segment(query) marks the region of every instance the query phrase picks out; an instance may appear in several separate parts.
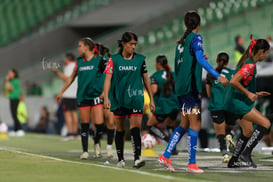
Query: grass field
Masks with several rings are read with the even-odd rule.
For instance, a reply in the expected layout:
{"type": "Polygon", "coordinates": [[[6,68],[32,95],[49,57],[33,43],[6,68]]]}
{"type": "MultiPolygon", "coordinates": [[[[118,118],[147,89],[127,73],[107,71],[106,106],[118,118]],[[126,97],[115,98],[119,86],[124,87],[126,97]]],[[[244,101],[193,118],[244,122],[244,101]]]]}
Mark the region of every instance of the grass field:
{"type": "MultiPolygon", "coordinates": [[[[187,158],[187,153],[181,151],[178,156],[172,157],[172,161],[177,172],[175,173],[170,173],[156,163],[156,158],[146,158],[146,166],[141,169],[132,169],[133,162],[131,145],[128,141],[126,144],[126,168],[122,169],[116,167],[116,158],[108,159],[104,157],[100,159],[92,159],[92,151],[93,141],[89,141],[90,155],[90,160],[83,161],[78,158],[81,153],[81,145],[80,140],[69,141],[65,142],[61,141],[59,136],[53,136],[32,134],[28,134],[22,138],[9,138],[5,140],[0,140],[0,182],[75,182],[79,181],[82,182],[86,181],[90,182],[97,181],[121,182],[125,181],[134,182],[186,181],[237,181],[241,182],[260,181],[272,181],[273,175],[273,159],[272,155],[255,154],[254,159],[258,164],[258,169],[230,169],[226,168],[226,164],[221,164],[221,157],[219,153],[205,153],[199,152],[197,158],[199,167],[205,170],[204,174],[193,175],[186,172],[187,158]],[[107,159],[111,164],[105,167],[104,163],[107,159]]],[[[154,149],[158,154],[162,153],[164,146],[157,145],[154,149]]],[[[102,149],[105,149],[105,140],[102,143],[102,149]]],[[[105,150],[103,153],[106,156],[105,150]]]]}

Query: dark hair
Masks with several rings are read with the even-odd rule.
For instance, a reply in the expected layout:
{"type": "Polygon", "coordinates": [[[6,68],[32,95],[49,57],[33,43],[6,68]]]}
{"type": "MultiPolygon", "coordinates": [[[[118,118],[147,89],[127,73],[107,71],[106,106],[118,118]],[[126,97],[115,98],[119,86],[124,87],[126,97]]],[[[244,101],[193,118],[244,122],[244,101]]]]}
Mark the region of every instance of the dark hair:
{"type": "Polygon", "coordinates": [[[19,78],[19,76],[18,71],[14,68],[9,69],[14,73],[14,78],[19,78]]]}
{"type": "Polygon", "coordinates": [[[236,44],[237,45],[240,38],[242,38],[242,36],[241,35],[237,35],[237,37],[236,35],[234,39],[236,44]]]}
{"type": "Polygon", "coordinates": [[[201,20],[199,14],[194,11],[190,11],[186,13],[184,17],[184,23],[186,27],[186,31],[184,33],[183,37],[176,43],[180,44],[184,45],[186,37],[199,25],[201,20]]]}
{"type": "Polygon", "coordinates": [[[66,53],[65,57],[69,60],[71,61],[75,61],[75,55],[72,53],[66,53]]]}
{"type": "Polygon", "coordinates": [[[48,106],[42,106],[42,108],[45,112],[46,113],[46,117],[49,117],[49,111],[47,107],[48,106]]]}
{"type": "Polygon", "coordinates": [[[108,56],[106,57],[111,57],[111,54],[109,48],[105,47],[103,44],[99,43],[96,44],[96,45],[98,49],[99,55],[104,56],[102,57],[108,56]]]}
{"type": "Polygon", "coordinates": [[[96,44],[95,43],[90,37],[86,37],[79,40],[85,44],[83,45],[85,45],[89,46],[89,50],[92,51],[93,51],[96,44]]]}
{"type": "Polygon", "coordinates": [[[120,41],[119,39],[118,41],[118,45],[120,48],[118,52],[119,53],[121,54],[123,50],[123,47],[122,42],[125,43],[127,43],[131,41],[132,40],[133,40],[137,41],[138,39],[137,35],[135,33],[131,32],[127,32],[123,33],[123,34],[120,41]]]}
{"type": "Polygon", "coordinates": [[[222,70],[227,63],[228,65],[229,60],[229,56],[228,54],[224,52],[220,52],[217,56],[218,66],[216,68],[216,72],[217,70],[220,74],[222,70]]]}
{"type": "Polygon", "coordinates": [[[171,91],[175,90],[174,89],[174,81],[171,71],[170,66],[169,68],[167,57],[164,55],[160,55],[156,57],[156,62],[160,64],[165,70],[167,74],[167,76],[166,74],[167,79],[163,85],[162,89],[163,93],[164,96],[169,97],[171,95],[171,91]]]}
{"type": "Polygon", "coordinates": [[[264,39],[254,39],[256,40],[252,40],[249,46],[245,52],[244,52],[239,61],[237,65],[238,66],[241,68],[247,60],[254,57],[260,49],[264,50],[264,52],[268,50],[269,50],[270,46],[268,42],[264,39]]]}

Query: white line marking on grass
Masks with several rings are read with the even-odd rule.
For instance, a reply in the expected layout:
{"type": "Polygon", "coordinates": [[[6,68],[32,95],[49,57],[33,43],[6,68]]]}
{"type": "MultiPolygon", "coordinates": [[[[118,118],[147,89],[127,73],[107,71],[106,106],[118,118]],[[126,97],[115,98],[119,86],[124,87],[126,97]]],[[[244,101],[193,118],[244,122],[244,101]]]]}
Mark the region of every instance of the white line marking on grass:
{"type": "Polygon", "coordinates": [[[97,164],[89,163],[74,161],[67,160],[54,157],[52,157],[44,155],[36,154],[25,152],[20,151],[7,148],[1,148],[0,146],[0,150],[7,151],[11,152],[25,155],[38,157],[40,158],[54,160],[56,161],[69,163],[74,164],[86,165],[99,167],[104,168],[109,168],[114,170],[123,171],[139,174],[143,175],[148,176],[156,177],[168,180],[181,180],[181,178],[177,178],[170,176],[163,175],[151,173],[150,172],[146,172],[137,170],[133,170],[121,168],[114,167],[110,166],[106,166],[97,164]]]}

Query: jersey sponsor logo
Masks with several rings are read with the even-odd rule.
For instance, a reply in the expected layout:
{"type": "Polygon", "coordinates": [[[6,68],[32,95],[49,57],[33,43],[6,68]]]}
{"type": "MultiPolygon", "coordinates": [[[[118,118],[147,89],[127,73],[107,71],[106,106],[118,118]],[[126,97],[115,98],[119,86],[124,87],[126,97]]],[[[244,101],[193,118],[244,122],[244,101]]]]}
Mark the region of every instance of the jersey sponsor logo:
{"type": "Polygon", "coordinates": [[[130,84],[127,90],[129,98],[137,96],[144,96],[144,94],[143,90],[133,89],[131,89],[131,85],[130,84]]]}
{"type": "Polygon", "coordinates": [[[136,71],[137,69],[137,67],[135,66],[119,66],[119,71],[136,71]]]}
{"type": "Polygon", "coordinates": [[[82,66],[84,67],[80,67],[79,70],[80,71],[93,70],[94,68],[94,66],[82,66]]]}

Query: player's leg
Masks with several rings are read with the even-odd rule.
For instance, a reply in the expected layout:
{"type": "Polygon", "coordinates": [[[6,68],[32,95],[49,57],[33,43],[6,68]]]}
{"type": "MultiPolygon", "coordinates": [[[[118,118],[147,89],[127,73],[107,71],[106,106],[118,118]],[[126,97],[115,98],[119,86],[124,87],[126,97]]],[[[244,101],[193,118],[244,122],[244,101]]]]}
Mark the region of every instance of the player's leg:
{"type": "Polygon", "coordinates": [[[222,162],[227,163],[229,161],[229,157],[227,153],[227,147],[225,138],[226,132],[225,114],[223,110],[218,110],[220,111],[211,111],[212,121],[213,119],[213,125],[216,132],[216,136],[218,140],[220,148],[220,150],[223,156],[222,162]]]}
{"type": "Polygon", "coordinates": [[[72,132],[74,136],[74,137],[78,136],[78,115],[76,111],[77,110],[73,110],[71,111],[72,115],[72,132]]]}
{"type": "Polygon", "coordinates": [[[81,138],[83,153],[80,158],[83,159],[87,159],[89,157],[88,152],[88,141],[89,135],[90,119],[91,107],[89,106],[81,106],[83,107],[79,107],[80,116],[81,128],[81,138]]]}
{"type": "Polygon", "coordinates": [[[114,138],[115,131],[114,116],[112,112],[111,113],[109,109],[104,109],[104,117],[106,122],[107,132],[107,149],[106,147],[107,153],[107,157],[112,158],[113,156],[112,146],[114,138]]]}
{"type": "Polygon", "coordinates": [[[253,132],[253,124],[246,120],[242,119],[238,121],[242,129],[242,133],[240,137],[238,139],[236,144],[231,158],[228,164],[229,169],[230,168],[234,168],[242,166],[241,165],[238,161],[240,155],[244,149],[247,143],[253,132]]]}
{"type": "Polygon", "coordinates": [[[98,104],[98,105],[93,106],[91,110],[91,115],[92,121],[95,125],[94,138],[94,151],[95,153],[94,158],[99,158],[101,157],[101,153],[100,140],[103,134],[104,124],[103,110],[103,106],[102,104],[98,104]]]}
{"type": "Polygon", "coordinates": [[[233,153],[235,146],[235,144],[233,140],[234,134],[234,130],[237,119],[236,115],[230,112],[225,111],[226,130],[226,134],[225,138],[226,140],[227,146],[230,152],[233,153]]]}
{"type": "Polygon", "coordinates": [[[119,108],[117,111],[114,111],[114,119],[116,126],[116,132],[115,139],[116,151],[118,159],[117,167],[125,167],[124,152],[124,133],[125,135],[124,127],[125,115],[121,114],[123,113],[118,112],[119,108]]]}
{"type": "MultiPolygon", "coordinates": [[[[173,133],[176,128],[177,124],[176,125],[176,120],[178,112],[178,111],[176,112],[172,112],[165,120],[166,126],[168,133],[168,140],[170,139],[173,133]]],[[[176,147],[175,147],[172,153],[172,155],[178,155],[178,152],[176,147]]]]}
{"type": "Polygon", "coordinates": [[[271,124],[269,120],[258,111],[254,108],[251,111],[243,116],[244,119],[249,121],[258,125],[253,132],[252,136],[250,138],[247,143],[245,148],[240,157],[240,159],[249,164],[248,166],[254,167],[255,168],[257,167],[253,162],[250,156],[252,152],[252,151],[258,143],[262,138],[263,136],[267,131],[270,128],[271,124]]]}
{"type": "Polygon", "coordinates": [[[204,171],[198,168],[196,164],[196,151],[198,139],[199,132],[201,127],[201,106],[196,106],[192,108],[191,114],[188,114],[189,121],[188,138],[188,148],[189,160],[187,168],[188,171],[194,173],[203,173],[204,171]]]}
{"type": "Polygon", "coordinates": [[[140,130],[142,119],[142,112],[137,112],[137,110],[133,110],[130,115],[129,122],[130,122],[130,126],[131,140],[134,153],[134,168],[139,168],[144,166],[145,165],[145,161],[144,161],[140,158],[141,152],[141,141],[140,130]]]}
{"type": "Polygon", "coordinates": [[[157,128],[157,124],[160,122],[157,120],[157,118],[163,119],[163,121],[161,120],[162,123],[164,120],[165,118],[161,116],[157,115],[153,115],[148,121],[147,123],[147,127],[149,131],[149,133],[150,133],[155,136],[155,137],[165,141],[167,144],[169,140],[169,139],[167,135],[158,127],[157,128]]]}

